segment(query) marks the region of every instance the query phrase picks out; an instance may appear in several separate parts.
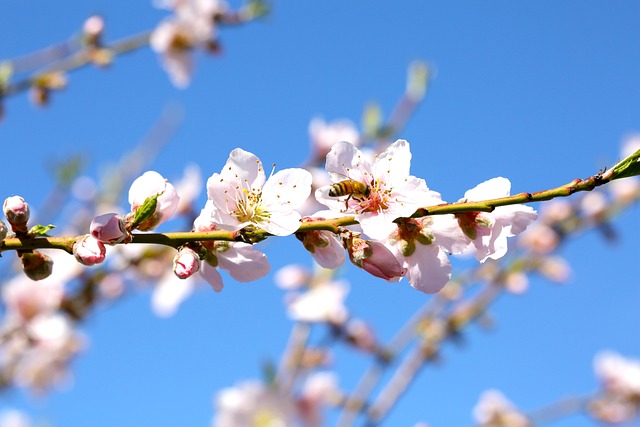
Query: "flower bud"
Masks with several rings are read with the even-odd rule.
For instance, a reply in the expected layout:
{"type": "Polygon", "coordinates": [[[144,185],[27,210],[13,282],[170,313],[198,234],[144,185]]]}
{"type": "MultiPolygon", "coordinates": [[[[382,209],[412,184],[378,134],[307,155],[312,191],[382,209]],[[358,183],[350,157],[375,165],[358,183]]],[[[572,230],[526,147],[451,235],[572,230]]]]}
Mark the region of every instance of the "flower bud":
{"type": "Polygon", "coordinates": [[[40,252],[34,251],[35,252],[23,253],[21,256],[21,260],[24,273],[31,279],[35,281],[44,279],[51,275],[53,268],[53,262],[50,257],[40,252]]]}
{"type": "Polygon", "coordinates": [[[134,214],[134,221],[137,229],[144,231],[150,230],[156,227],[161,223],[170,218],[178,206],[179,198],[172,184],[168,183],[159,173],[152,171],[148,171],[134,181],[130,187],[128,200],[131,205],[131,209],[134,214]]]}
{"type": "Polygon", "coordinates": [[[375,276],[389,281],[403,277],[406,273],[406,269],[401,265],[392,252],[383,244],[379,242],[366,240],[352,235],[345,239],[347,246],[350,259],[352,263],[375,276]]]}
{"type": "Polygon", "coordinates": [[[3,222],[5,221],[0,220],[0,240],[4,240],[6,237],[8,233],[8,230],[6,224],[3,222]]]}
{"type": "Polygon", "coordinates": [[[90,228],[90,235],[99,241],[112,245],[120,243],[128,239],[130,236],[124,225],[122,218],[113,212],[95,217],[92,222],[90,228]]]}
{"type": "Polygon", "coordinates": [[[28,230],[27,225],[30,215],[30,210],[28,205],[21,196],[12,196],[5,199],[3,209],[5,216],[9,222],[14,232],[19,233],[26,233],[28,230]]]}
{"type": "Polygon", "coordinates": [[[200,267],[200,260],[197,253],[193,250],[187,247],[185,247],[180,249],[174,258],[173,263],[173,270],[176,276],[181,279],[185,279],[198,271],[200,267]]]}
{"type": "Polygon", "coordinates": [[[106,249],[103,243],[90,235],[85,235],[74,243],[73,252],[76,259],[82,264],[89,266],[104,262],[106,255],[106,249]]]}

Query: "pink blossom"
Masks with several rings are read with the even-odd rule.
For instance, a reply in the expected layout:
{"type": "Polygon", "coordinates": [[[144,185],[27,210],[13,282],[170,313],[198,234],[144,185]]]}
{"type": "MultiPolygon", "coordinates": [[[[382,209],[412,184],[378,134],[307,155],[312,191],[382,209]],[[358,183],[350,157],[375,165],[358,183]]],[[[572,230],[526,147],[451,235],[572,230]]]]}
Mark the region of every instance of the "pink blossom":
{"type": "Polygon", "coordinates": [[[289,317],[296,321],[311,322],[328,322],[340,324],[346,321],[348,317],[348,311],[344,303],[348,290],[348,286],[346,282],[342,281],[332,281],[328,282],[322,282],[313,284],[307,291],[288,298],[287,306],[287,310],[289,317]]]}
{"type": "Polygon", "coordinates": [[[393,253],[382,243],[376,241],[366,240],[358,237],[353,233],[343,238],[347,246],[349,257],[353,264],[363,269],[374,276],[390,281],[398,281],[405,275],[407,270],[400,264],[393,253]]]}
{"type": "MultiPolygon", "coordinates": [[[[340,240],[336,234],[325,230],[296,231],[296,236],[302,243],[305,249],[311,253],[315,260],[321,267],[329,269],[335,269],[344,263],[346,256],[345,250],[340,240]]],[[[324,220],[324,218],[315,216],[313,217],[303,217],[302,222],[311,222],[315,220],[324,220]]]]}
{"type": "Polygon", "coordinates": [[[129,234],[125,228],[122,218],[117,214],[113,213],[109,213],[94,217],[90,226],[90,233],[92,237],[106,244],[115,245],[128,239],[129,234]]]}
{"type": "MultiPolygon", "coordinates": [[[[498,206],[491,212],[469,212],[454,214],[458,224],[449,223],[440,227],[436,237],[440,245],[444,247],[448,252],[456,254],[464,253],[471,248],[475,249],[477,259],[481,262],[491,259],[498,259],[505,255],[508,247],[507,238],[517,235],[526,229],[537,217],[536,211],[525,205],[498,206]]],[[[472,189],[467,191],[462,201],[480,201],[509,196],[511,183],[505,178],[499,177],[484,182],[472,189]]]]}
{"type": "MultiPolygon", "coordinates": [[[[202,242],[202,244],[208,251],[207,256],[201,265],[200,273],[216,292],[220,292],[223,287],[222,278],[216,267],[227,270],[234,279],[241,282],[254,281],[266,275],[271,270],[266,256],[263,252],[253,249],[252,245],[240,242],[214,241],[202,242]]],[[[211,202],[207,202],[199,217],[194,222],[195,231],[203,232],[216,230],[217,226],[211,219],[211,212],[212,206],[211,202]]]]}
{"type": "Polygon", "coordinates": [[[532,424],[522,413],[518,411],[508,399],[500,392],[496,390],[487,390],[481,396],[479,401],[473,409],[474,420],[481,426],[492,427],[530,427],[532,424]]]}
{"type": "Polygon", "coordinates": [[[200,266],[200,260],[196,252],[188,247],[184,247],[178,251],[173,260],[173,270],[176,276],[181,279],[185,279],[199,270],[200,266]]]}
{"type": "Polygon", "coordinates": [[[89,266],[103,262],[106,257],[106,249],[103,243],[90,235],[85,235],[74,243],[73,252],[76,259],[83,264],[89,266]]]}
{"type": "Polygon", "coordinates": [[[148,171],[134,181],[130,187],[128,200],[131,205],[131,209],[134,214],[140,208],[144,206],[146,201],[152,198],[156,199],[155,212],[149,213],[141,223],[137,225],[138,229],[144,231],[150,230],[156,227],[161,223],[169,219],[176,209],[179,202],[179,197],[176,192],[174,187],[161,175],[154,171],[148,171]]]}
{"type": "Polygon", "coordinates": [[[354,215],[359,222],[365,234],[375,239],[384,240],[395,228],[394,219],[401,217],[410,217],[417,209],[426,205],[432,197],[432,193],[428,188],[425,181],[410,175],[411,154],[408,141],[398,140],[371,162],[362,152],[351,143],[341,142],[334,145],[326,159],[326,169],[335,183],[347,180],[355,181],[368,188],[368,195],[362,194],[355,196],[348,194],[338,197],[329,196],[333,186],[325,186],[315,191],[315,198],[332,210],[347,214],[354,215]]]}
{"type": "Polygon", "coordinates": [[[207,182],[208,198],[211,203],[211,218],[220,228],[230,230],[239,230],[249,225],[261,228],[274,235],[282,236],[294,233],[299,228],[301,216],[295,209],[302,205],[310,194],[311,186],[311,174],[304,169],[294,168],[281,170],[266,180],[262,162],[253,154],[238,148],[232,151],[221,173],[214,173],[207,182]]]}
{"type": "Polygon", "coordinates": [[[50,276],[53,270],[53,260],[45,254],[38,251],[31,252],[23,253],[20,257],[23,270],[27,277],[35,281],[42,280],[50,276]]]}
{"type": "Polygon", "coordinates": [[[314,155],[317,158],[323,159],[329,152],[336,143],[343,141],[349,142],[355,146],[359,146],[360,137],[359,133],[355,125],[349,120],[338,120],[328,123],[324,120],[320,118],[314,118],[309,125],[309,134],[314,155]]]}

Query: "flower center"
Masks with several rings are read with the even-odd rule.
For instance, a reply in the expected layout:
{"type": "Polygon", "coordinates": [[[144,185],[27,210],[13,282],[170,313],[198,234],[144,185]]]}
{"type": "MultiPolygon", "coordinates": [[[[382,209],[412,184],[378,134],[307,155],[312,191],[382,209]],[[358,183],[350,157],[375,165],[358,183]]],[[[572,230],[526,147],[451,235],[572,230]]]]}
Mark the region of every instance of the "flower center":
{"type": "Polygon", "coordinates": [[[236,195],[236,210],[233,212],[237,218],[241,223],[248,222],[258,223],[267,219],[270,215],[262,206],[262,202],[261,197],[262,193],[260,189],[238,188],[238,191],[236,195]]]}
{"type": "Polygon", "coordinates": [[[355,213],[358,214],[365,212],[379,212],[388,209],[388,205],[391,198],[391,189],[386,188],[385,183],[378,179],[372,182],[372,186],[370,189],[370,194],[368,198],[361,201],[358,204],[355,208],[355,213]]]}

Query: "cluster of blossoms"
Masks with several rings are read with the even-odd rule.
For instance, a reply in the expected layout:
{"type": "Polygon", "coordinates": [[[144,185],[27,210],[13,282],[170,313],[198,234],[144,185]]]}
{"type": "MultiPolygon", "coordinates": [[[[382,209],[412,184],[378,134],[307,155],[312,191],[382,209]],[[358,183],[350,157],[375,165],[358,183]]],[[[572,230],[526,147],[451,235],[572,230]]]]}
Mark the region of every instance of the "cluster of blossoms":
{"type": "Polygon", "coordinates": [[[613,352],[608,351],[597,354],[594,361],[594,367],[596,374],[600,379],[602,386],[601,393],[589,403],[589,411],[597,420],[607,423],[627,423],[637,418],[640,413],[640,360],[628,359],[613,352]]]}
{"type": "MultiPolygon", "coordinates": [[[[480,262],[501,258],[507,251],[507,238],[522,232],[538,216],[532,208],[521,205],[498,207],[491,212],[463,212],[454,214],[412,217],[418,209],[444,204],[440,194],[428,188],[425,181],[410,174],[411,154],[408,141],[398,140],[377,156],[368,155],[349,142],[335,143],[327,154],[325,168],[333,182],[315,189],[315,199],[310,197],[314,176],[303,168],[283,169],[267,177],[260,158],[239,148],[232,151],[220,173],[214,173],[207,181],[207,203],[194,222],[193,232],[228,231],[234,237],[231,241],[215,240],[188,243],[180,247],[174,259],[174,273],[183,280],[198,271],[219,292],[223,286],[218,266],[239,281],[254,281],[266,275],[270,268],[265,254],[252,246],[266,235],[280,236],[296,235],[320,266],[330,269],[338,268],[348,257],[352,263],[373,275],[389,281],[398,281],[406,276],[411,286],[425,293],[436,293],[450,280],[451,266],[448,254],[474,254],[480,262]],[[326,220],[338,220],[343,217],[354,218],[357,224],[340,228],[316,226],[326,220]],[[310,199],[329,208],[303,215],[310,199]],[[257,232],[262,233],[261,237],[251,238],[257,232]]],[[[148,231],[170,218],[178,207],[179,198],[175,188],[156,172],[147,172],[134,181],[129,191],[130,212],[124,216],[113,213],[97,216],[92,222],[89,235],[77,240],[74,246],[74,254],[82,264],[91,265],[104,261],[106,254],[105,246],[131,242],[133,230],[148,231]]],[[[460,202],[470,202],[509,196],[510,184],[506,178],[493,178],[466,192],[460,202]]],[[[32,279],[40,279],[50,274],[51,264],[43,254],[34,251],[22,255],[25,271],[32,279]]],[[[27,233],[26,220],[20,206],[11,207],[12,199],[8,199],[4,207],[15,234],[27,233]]]]}

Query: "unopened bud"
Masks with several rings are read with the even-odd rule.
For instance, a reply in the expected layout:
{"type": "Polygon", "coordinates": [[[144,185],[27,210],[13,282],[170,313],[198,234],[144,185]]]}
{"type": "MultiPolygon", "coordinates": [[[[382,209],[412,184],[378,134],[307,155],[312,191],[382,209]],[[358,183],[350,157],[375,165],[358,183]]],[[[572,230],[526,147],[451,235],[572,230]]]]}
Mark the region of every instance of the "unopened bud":
{"type": "Polygon", "coordinates": [[[389,281],[403,277],[406,273],[406,269],[401,265],[392,252],[383,244],[379,242],[366,240],[352,236],[346,239],[349,256],[352,263],[375,276],[389,281]]]}
{"type": "Polygon", "coordinates": [[[134,181],[130,188],[128,197],[132,212],[134,215],[134,223],[137,229],[144,231],[150,230],[154,228],[171,217],[177,208],[179,201],[179,197],[176,192],[174,186],[158,173],[154,171],[148,171],[134,181]]]}
{"type": "Polygon", "coordinates": [[[5,199],[3,207],[4,214],[11,226],[14,232],[19,233],[27,233],[27,225],[30,215],[30,210],[28,205],[21,196],[12,196],[5,199]]]}
{"type": "Polygon", "coordinates": [[[86,44],[91,47],[98,47],[100,44],[100,38],[104,32],[105,24],[104,19],[97,15],[93,15],[86,20],[83,25],[83,35],[85,39],[86,44]]]}
{"type": "Polygon", "coordinates": [[[191,249],[186,247],[181,249],[180,249],[174,258],[173,263],[173,270],[176,276],[181,279],[186,279],[198,271],[200,267],[200,260],[197,253],[191,249]]]}
{"type": "Polygon", "coordinates": [[[53,268],[53,260],[48,256],[35,250],[34,252],[24,253],[21,256],[21,260],[24,273],[31,279],[35,281],[44,279],[51,275],[53,268]]]}
{"type": "Polygon", "coordinates": [[[89,266],[103,262],[106,257],[106,249],[103,243],[90,235],[86,235],[75,242],[73,248],[73,252],[76,259],[82,264],[89,266]]]}
{"type": "Polygon", "coordinates": [[[3,222],[5,221],[0,220],[0,240],[4,240],[6,237],[8,233],[8,230],[6,224],[3,222]]]}
{"type": "Polygon", "coordinates": [[[95,217],[92,222],[90,228],[90,232],[91,236],[100,241],[107,244],[114,245],[122,242],[128,239],[130,236],[124,225],[122,218],[113,212],[95,217]]]}

